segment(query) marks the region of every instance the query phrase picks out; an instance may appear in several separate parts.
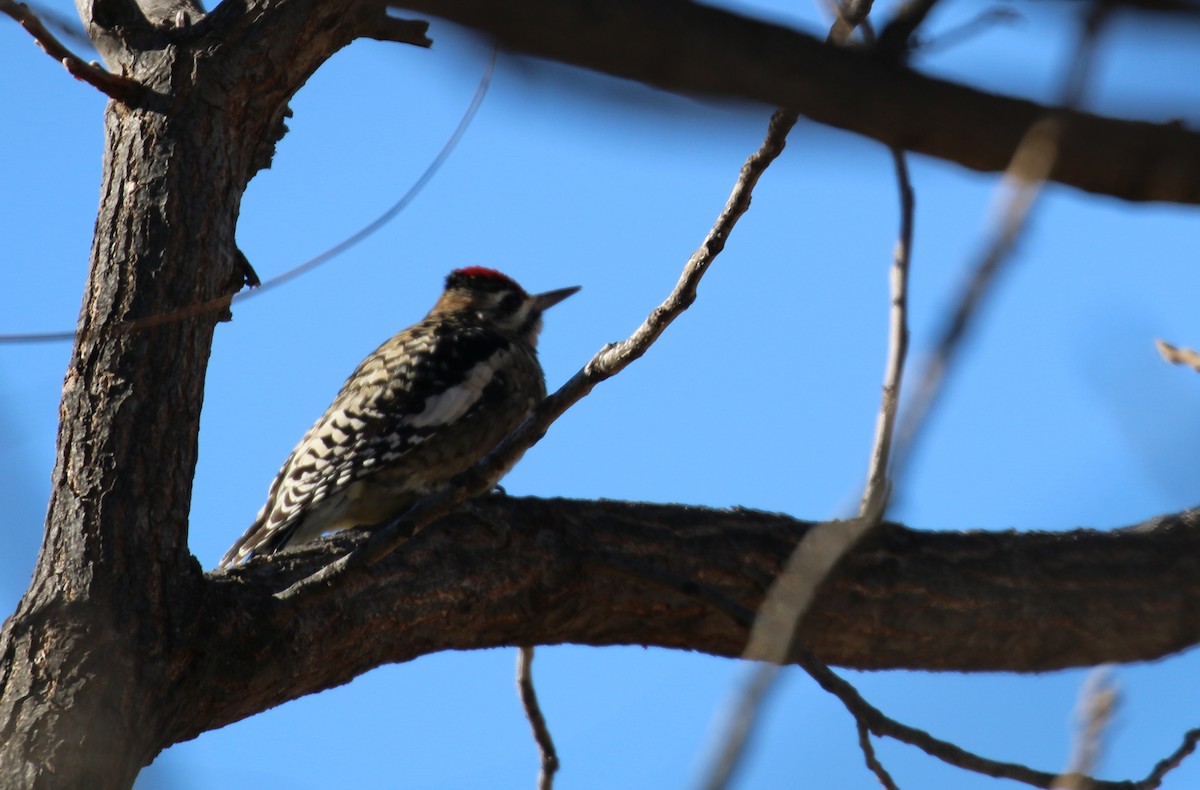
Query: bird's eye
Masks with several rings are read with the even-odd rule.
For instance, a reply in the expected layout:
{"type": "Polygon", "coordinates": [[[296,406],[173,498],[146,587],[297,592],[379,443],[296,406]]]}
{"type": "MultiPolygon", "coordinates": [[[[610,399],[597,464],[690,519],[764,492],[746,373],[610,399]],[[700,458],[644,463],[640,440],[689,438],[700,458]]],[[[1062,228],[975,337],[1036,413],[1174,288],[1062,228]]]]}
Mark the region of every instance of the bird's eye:
{"type": "Polygon", "coordinates": [[[515,313],[519,308],[522,302],[520,295],[510,292],[503,296],[499,304],[500,310],[504,313],[515,313]]]}

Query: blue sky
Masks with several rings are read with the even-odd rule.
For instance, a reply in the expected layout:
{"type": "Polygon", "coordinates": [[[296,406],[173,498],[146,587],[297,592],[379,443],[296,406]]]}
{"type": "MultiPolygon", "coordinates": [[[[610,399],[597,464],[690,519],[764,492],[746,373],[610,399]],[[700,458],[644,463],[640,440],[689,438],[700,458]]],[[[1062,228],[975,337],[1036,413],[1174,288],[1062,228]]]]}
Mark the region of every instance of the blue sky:
{"type": "MultiPolygon", "coordinates": [[[[625,337],[667,292],[722,206],[743,160],[763,138],[769,107],[678,97],[502,54],[489,96],[459,149],[421,196],[386,229],[320,270],[236,307],[234,322],[218,326],[207,386],[190,533],[191,548],[209,568],[252,519],[279,464],[364,354],[427,311],[451,267],[480,264],[501,268],[533,291],[580,284],[583,292],[549,313],[540,351],[550,387],[558,386],[604,344],[625,337]]],[[[872,435],[886,343],[887,271],[898,222],[889,155],[877,144],[801,121],[688,312],[643,359],[570,411],[504,482],[511,494],[739,505],[819,519],[842,515],[858,499],[872,435]]],[[[1153,338],[1200,346],[1196,209],[1130,204],[1050,186],[1010,268],[993,293],[901,487],[892,517],[921,529],[1114,527],[1197,504],[1200,378],[1157,360],[1153,338]]],[[[342,688],[297,701],[170,749],[140,779],[141,788],[283,787],[531,788],[537,756],[513,688],[514,650],[442,654],[375,671],[342,688]]],[[[437,153],[469,101],[489,53],[474,37],[435,21],[432,51],[362,41],[341,52],[299,92],[273,167],[254,179],[244,200],[237,239],[263,278],[283,272],[346,237],[394,203],[437,153]]],[[[103,101],[36,48],[15,24],[0,25],[0,99],[10,110],[0,133],[5,202],[0,332],[59,330],[75,325],[99,190],[103,101]]],[[[541,648],[534,674],[563,761],[560,788],[693,787],[722,713],[748,669],[732,661],[659,649],[541,648]]],[[[1065,767],[1082,670],[1037,676],[882,673],[852,675],[866,697],[893,716],[988,755],[1053,770],[1065,767]]],[[[31,573],[47,501],[66,344],[0,347],[0,485],[6,545],[0,556],[0,604],[10,612],[31,573]]],[[[918,363],[988,229],[997,178],[914,156],[918,208],[912,282],[913,358],[918,363]]],[[[871,788],[848,716],[799,672],[787,674],[737,787],[774,788],[807,776],[810,787],[871,788]]],[[[1184,29],[1143,27],[1105,40],[1088,107],[1198,123],[1200,57],[1184,29]]],[[[919,60],[927,71],[1038,100],[1052,96],[1074,35],[1059,4],[1013,4],[1026,18],[919,60]]],[[[1099,774],[1138,779],[1200,719],[1198,659],[1193,654],[1113,671],[1124,697],[1099,774]]],[[[885,741],[879,754],[903,788],[1016,786],[952,770],[909,748],[885,741]]],[[[821,32],[828,24],[810,4],[742,6],[821,32]]],[[[931,31],[950,29],[978,6],[946,2],[931,31]]],[[[1165,787],[1200,786],[1200,761],[1185,765],[1165,787]]]]}

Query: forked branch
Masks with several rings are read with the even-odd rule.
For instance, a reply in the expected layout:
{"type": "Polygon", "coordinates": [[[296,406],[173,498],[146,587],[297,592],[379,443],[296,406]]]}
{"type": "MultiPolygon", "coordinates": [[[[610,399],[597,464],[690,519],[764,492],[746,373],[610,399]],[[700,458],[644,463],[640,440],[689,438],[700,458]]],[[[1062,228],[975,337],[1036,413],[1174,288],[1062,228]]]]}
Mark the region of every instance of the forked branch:
{"type": "Polygon", "coordinates": [[[150,93],[146,87],[137,81],[109,72],[94,62],[85,62],[50,32],[38,17],[26,4],[9,0],[0,0],[0,11],[17,21],[46,53],[62,64],[72,76],[93,86],[112,99],[132,106],[141,103],[150,93]]]}

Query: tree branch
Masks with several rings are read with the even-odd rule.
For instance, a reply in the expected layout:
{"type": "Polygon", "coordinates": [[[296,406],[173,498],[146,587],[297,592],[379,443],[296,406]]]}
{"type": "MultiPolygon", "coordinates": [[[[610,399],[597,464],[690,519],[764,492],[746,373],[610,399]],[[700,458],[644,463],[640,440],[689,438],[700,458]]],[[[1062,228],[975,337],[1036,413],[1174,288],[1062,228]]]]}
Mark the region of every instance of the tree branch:
{"type": "Polygon", "coordinates": [[[872,743],[870,730],[863,721],[859,720],[856,724],[860,748],[864,756],[864,760],[868,768],[875,776],[881,785],[887,790],[899,790],[898,786],[877,757],[872,743]]]}
{"type": "MultiPolygon", "coordinates": [[[[481,516],[463,513],[432,524],[376,565],[323,595],[296,603],[279,601],[274,595],[369,536],[356,531],[211,575],[201,611],[190,626],[198,660],[176,676],[178,698],[207,701],[179,716],[169,742],[186,739],[294,698],[340,684],[378,665],[451,649],[569,643],[594,645],[641,644],[735,656],[742,652],[748,624],[738,611],[752,612],[810,524],[774,514],[662,505],[489,497],[476,502],[481,516]],[[713,592],[706,596],[652,577],[615,569],[614,557],[713,592]]],[[[1029,672],[1159,658],[1200,642],[1200,509],[1120,530],[1049,533],[975,532],[920,532],[885,523],[845,560],[808,613],[801,646],[828,663],[854,668],[1029,672]]]]}
{"type": "MultiPolygon", "coordinates": [[[[794,109],[817,122],[851,131],[896,147],[950,161],[978,171],[1001,172],[1007,167],[1029,127],[1053,108],[927,77],[885,59],[829,46],[799,32],[682,0],[647,3],[642,0],[398,0],[393,4],[437,16],[493,34],[500,44],[518,51],[638,81],[672,91],[742,97],[794,109]]],[[[1065,112],[1062,150],[1049,179],[1087,191],[1137,201],[1200,203],[1200,134],[1174,123],[1160,125],[1107,118],[1080,112],[1065,112]]]]}
{"type": "Polygon", "coordinates": [[[551,734],[538,700],[532,677],[533,647],[520,647],[518,651],[517,672],[516,678],[519,694],[525,714],[530,724],[539,753],[540,765],[538,780],[538,790],[552,790],[555,776],[560,764],[551,734]]]}
{"type": "MultiPolygon", "coordinates": [[[[811,657],[801,657],[800,662],[806,671],[825,690],[839,699],[855,719],[858,726],[863,727],[879,736],[887,736],[916,747],[947,764],[969,771],[996,778],[1003,778],[1041,788],[1052,788],[1058,775],[1030,768],[1022,764],[989,759],[963,749],[955,744],[936,737],[927,732],[892,719],[866,701],[851,684],[811,657]]],[[[1132,782],[1105,782],[1093,780],[1093,790],[1132,790],[1132,782]]]]}

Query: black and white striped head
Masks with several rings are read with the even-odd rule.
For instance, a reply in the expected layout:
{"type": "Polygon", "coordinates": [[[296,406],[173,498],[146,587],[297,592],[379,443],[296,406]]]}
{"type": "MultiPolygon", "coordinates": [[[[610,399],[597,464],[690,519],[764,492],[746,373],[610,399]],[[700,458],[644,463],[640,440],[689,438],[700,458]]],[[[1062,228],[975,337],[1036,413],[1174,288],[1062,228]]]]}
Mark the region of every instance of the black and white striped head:
{"type": "Polygon", "coordinates": [[[530,295],[512,279],[500,272],[489,268],[475,266],[455,270],[447,277],[445,290],[430,314],[469,314],[473,319],[492,326],[503,333],[517,336],[534,346],[542,326],[542,312],[580,290],[578,286],[530,295]]]}

